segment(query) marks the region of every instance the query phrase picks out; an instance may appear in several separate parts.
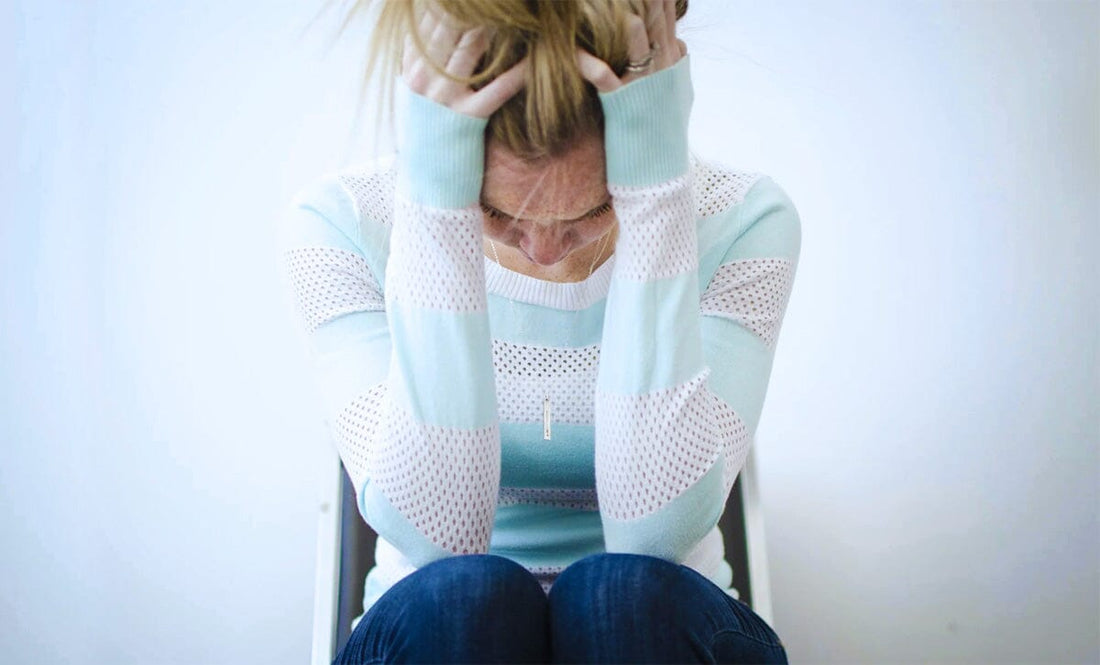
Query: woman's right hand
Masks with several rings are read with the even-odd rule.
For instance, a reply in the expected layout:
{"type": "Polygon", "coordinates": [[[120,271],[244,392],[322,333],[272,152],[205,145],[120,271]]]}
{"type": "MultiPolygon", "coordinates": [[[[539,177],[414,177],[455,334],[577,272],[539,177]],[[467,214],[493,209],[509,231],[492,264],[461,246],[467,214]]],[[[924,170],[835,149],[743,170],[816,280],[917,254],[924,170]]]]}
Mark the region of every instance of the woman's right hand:
{"type": "Polygon", "coordinates": [[[524,59],[480,89],[475,91],[468,84],[450,77],[466,78],[472,75],[479,60],[489,46],[487,29],[480,27],[464,30],[455,26],[450,17],[427,10],[419,21],[418,34],[427,52],[421,51],[412,35],[406,36],[402,64],[402,78],[412,91],[459,113],[478,118],[488,118],[524,86],[527,63],[524,59]]]}

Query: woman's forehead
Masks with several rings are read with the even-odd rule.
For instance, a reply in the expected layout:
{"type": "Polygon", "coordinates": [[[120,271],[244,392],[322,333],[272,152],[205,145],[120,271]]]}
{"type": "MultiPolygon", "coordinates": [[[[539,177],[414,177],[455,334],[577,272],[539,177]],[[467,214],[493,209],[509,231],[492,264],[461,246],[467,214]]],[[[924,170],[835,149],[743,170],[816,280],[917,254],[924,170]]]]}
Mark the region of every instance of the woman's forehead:
{"type": "Polygon", "coordinates": [[[572,219],[583,215],[608,200],[602,141],[579,143],[575,148],[557,156],[531,161],[518,156],[492,141],[486,146],[486,164],[482,193],[482,202],[508,214],[528,218],[572,219]]]}

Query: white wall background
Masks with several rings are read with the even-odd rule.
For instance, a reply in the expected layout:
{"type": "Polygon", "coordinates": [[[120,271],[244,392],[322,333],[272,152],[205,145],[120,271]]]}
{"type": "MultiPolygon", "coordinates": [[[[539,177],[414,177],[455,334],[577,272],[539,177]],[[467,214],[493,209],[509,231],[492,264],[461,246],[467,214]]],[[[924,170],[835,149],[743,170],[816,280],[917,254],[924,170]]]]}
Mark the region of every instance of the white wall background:
{"type": "MultiPolygon", "coordinates": [[[[1100,658],[1098,270],[1100,211],[1100,5],[1096,2],[692,2],[687,32],[697,92],[693,133],[699,153],[770,174],[788,190],[803,217],[803,253],[757,442],[772,567],[775,623],[796,662],[1097,662],[1100,658]]],[[[302,663],[309,654],[316,506],[327,444],[301,343],[280,287],[271,232],[294,190],[318,174],[370,154],[370,130],[354,131],[363,26],[329,50],[336,14],[303,31],[320,2],[18,0],[0,9],[2,144],[15,159],[0,162],[0,442],[0,659],[9,663],[302,663]]]]}

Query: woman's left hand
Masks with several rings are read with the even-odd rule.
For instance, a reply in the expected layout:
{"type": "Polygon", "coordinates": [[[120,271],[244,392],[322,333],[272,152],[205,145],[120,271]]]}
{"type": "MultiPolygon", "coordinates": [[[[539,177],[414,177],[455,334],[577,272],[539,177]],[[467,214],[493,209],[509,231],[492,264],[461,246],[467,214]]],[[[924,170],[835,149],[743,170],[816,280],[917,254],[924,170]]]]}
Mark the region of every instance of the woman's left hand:
{"type": "Polygon", "coordinates": [[[608,64],[583,49],[577,51],[577,62],[583,77],[593,84],[600,93],[611,92],[630,82],[674,65],[686,54],[686,45],[676,37],[676,15],[675,0],[644,0],[645,18],[632,14],[628,20],[628,54],[630,64],[622,77],[617,77],[608,64]]]}

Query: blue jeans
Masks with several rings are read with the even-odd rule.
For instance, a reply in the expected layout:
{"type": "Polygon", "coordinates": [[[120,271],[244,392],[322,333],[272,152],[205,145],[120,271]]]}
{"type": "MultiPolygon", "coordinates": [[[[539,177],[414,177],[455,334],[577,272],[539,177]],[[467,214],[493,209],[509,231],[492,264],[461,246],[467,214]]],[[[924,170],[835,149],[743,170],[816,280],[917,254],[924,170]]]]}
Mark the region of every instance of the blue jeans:
{"type": "Polygon", "coordinates": [[[547,595],[529,571],[509,559],[493,555],[465,555],[439,560],[419,569],[390,588],[361,619],[334,664],[425,663],[787,663],[786,653],[775,632],[751,609],[690,568],[653,557],[628,554],[596,554],[580,560],[562,572],[547,595]]]}

